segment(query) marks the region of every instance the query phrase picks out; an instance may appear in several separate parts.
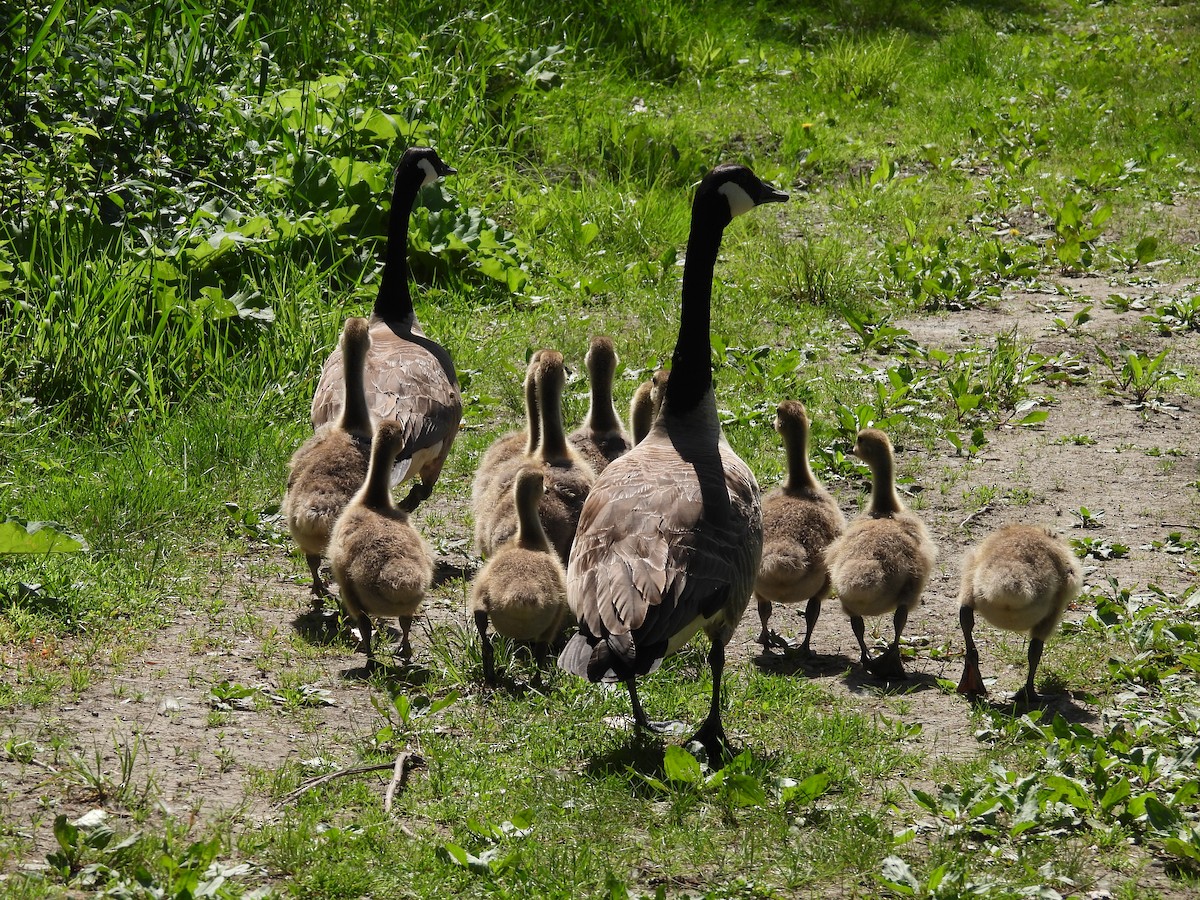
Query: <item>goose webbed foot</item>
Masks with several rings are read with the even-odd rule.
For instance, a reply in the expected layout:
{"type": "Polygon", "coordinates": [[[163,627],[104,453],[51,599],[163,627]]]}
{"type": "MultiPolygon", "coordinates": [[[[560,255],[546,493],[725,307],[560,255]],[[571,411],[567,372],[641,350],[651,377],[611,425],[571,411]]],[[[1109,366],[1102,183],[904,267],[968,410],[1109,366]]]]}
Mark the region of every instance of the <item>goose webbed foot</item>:
{"type": "Polygon", "coordinates": [[[724,730],[720,718],[710,718],[706,720],[692,737],[688,740],[687,744],[698,743],[703,747],[710,765],[714,768],[719,768],[722,762],[735,754],[724,730]]]}
{"type": "Polygon", "coordinates": [[[648,718],[638,696],[635,679],[626,680],[626,685],[630,696],[631,706],[635,725],[657,735],[675,737],[684,734],[687,726],[683,722],[671,720],[665,721],[653,721],[648,718]]]}
{"type": "Polygon", "coordinates": [[[773,650],[778,650],[784,653],[797,649],[799,645],[793,641],[790,641],[778,633],[772,630],[764,628],[756,640],[763,648],[764,654],[771,654],[773,650]]]}
{"type": "Polygon", "coordinates": [[[1013,705],[1024,706],[1035,705],[1041,701],[1041,696],[1031,684],[1027,684],[1020,689],[1013,695],[1012,699],[1013,705]]]}
{"type": "Polygon", "coordinates": [[[892,679],[907,679],[907,674],[903,666],[899,646],[893,644],[881,655],[872,659],[864,659],[864,666],[868,672],[878,677],[892,679]]]}
{"type": "Polygon", "coordinates": [[[968,658],[964,666],[964,670],[957,688],[957,693],[973,698],[982,698],[987,696],[988,692],[984,684],[977,659],[973,660],[968,658]]]}
{"type": "Polygon", "coordinates": [[[637,723],[635,718],[635,723],[640,727],[654,734],[665,737],[679,737],[686,733],[687,728],[687,724],[681,721],[675,720],[654,721],[648,720],[637,723]]]}

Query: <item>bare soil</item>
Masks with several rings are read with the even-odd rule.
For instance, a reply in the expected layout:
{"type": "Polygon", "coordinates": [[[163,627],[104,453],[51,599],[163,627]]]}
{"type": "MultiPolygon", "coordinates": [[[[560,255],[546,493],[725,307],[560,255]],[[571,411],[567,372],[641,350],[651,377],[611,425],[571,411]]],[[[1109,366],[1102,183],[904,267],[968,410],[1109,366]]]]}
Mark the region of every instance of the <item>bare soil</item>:
{"type": "MultiPolygon", "coordinates": [[[[957,680],[962,662],[957,599],[960,562],[965,549],[995,528],[1017,521],[1047,524],[1065,538],[1087,536],[1130,546],[1127,558],[1086,562],[1086,591],[1115,578],[1123,586],[1182,590],[1196,580],[1194,568],[1149,546],[1175,531],[1195,540],[1200,522],[1200,451],[1194,443],[1200,421],[1193,396],[1167,395],[1160,409],[1134,408],[1100,389],[1098,343],[1111,353],[1121,344],[1152,353],[1169,344],[1171,365],[1193,373],[1200,365],[1200,334],[1162,337],[1147,327],[1136,311],[1117,313],[1102,304],[1116,290],[1132,298],[1164,289],[1076,278],[1063,283],[1069,294],[1018,293],[1006,296],[999,307],[915,318],[901,322],[921,344],[950,350],[991,343],[994,335],[1014,328],[1044,356],[1067,350],[1093,367],[1087,385],[1044,388],[1052,413],[1040,427],[1004,427],[992,433],[979,458],[969,461],[944,449],[898,448],[898,469],[920,489],[909,502],[924,517],[941,552],[922,607],[908,621],[908,682],[886,686],[858,671],[856,643],[837,602],[827,603],[813,638],[813,659],[764,660],[755,639],[760,626],[752,604],[730,648],[730,668],[753,665],[817,680],[864,711],[921,724],[913,744],[934,759],[968,757],[978,753],[969,705],[961,698],[938,688],[937,679],[957,680]],[[1075,335],[1054,328],[1087,304],[1093,318],[1075,335]],[[1097,527],[1083,530],[1072,513],[1084,506],[1097,517],[1097,527]],[[995,488],[991,502],[978,505],[979,488],[995,488]]],[[[49,824],[59,812],[73,819],[100,805],[115,813],[144,804],[183,819],[226,819],[241,829],[271,821],[280,812],[265,800],[273,773],[286,763],[308,764],[312,773],[354,764],[357,748],[380,724],[347,639],[321,634],[319,623],[300,614],[310,603],[303,564],[282,548],[263,545],[246,559],[215,559],[210,595],[181,603],[173,624],[154,636],[146,650],[92,667],[98,674],[78,699],[3,713],[3,738],[37,743],[36,763],[23,763],[0,750],[0,806],[4,827],[28,838],[29,853],[20,864],[37,867],[53,844],[49,824]],[[278,698],[253,711],[214,712],[209,692],[225,682],[256,687],[278,698]],[[321,692],[297,714],[293,706],[303,684],[321,692]],[[131,777],[121,786],[121,757],[135,753],[131,777]],[[100,797],[96,784],[122,793],[116,803],[100,797]]],[[[1024,642],[979,623],[976,633],[993,698],[1002,702],[1024,679],[1024,642]]],[[[1063,645],[1049,642],[1041,672],[1064,681],[1065,692],[1046,698],[1047,710],[1074,721],[1097,722],[1104,712],[1088,703],[1089,684],[1069,681],[1087,666],[1059,655],[1063,645]]],[[[439,587],[413,637],[418,656],[429,629],[455,622],[468,634],[463,582],[452,578],[439,587]]],[[[34,656],[65,662],[85,648],[82,642],[4,649],[5,671],[21,671],[34,656]]],[[[801,611],[776,607],[772,626],[795,638],[803,635],[801,611]]],[[[839,497],[848,516],[858,514],[858,494],[839,497]]],[[[437,522],[466,521],[462,510],[441,510],[437,522]]],[[[875,623],[877,638],[890,639],[890,621],[875,623]]],[[[1174,888],[1165,880],[1153,886],[1170,897],[1174,888]]],[[[1087,615],[1082,603],[1067,618],[1087,615]]],[[[736,710],[726,720],[736,729],[736,710]]]]}

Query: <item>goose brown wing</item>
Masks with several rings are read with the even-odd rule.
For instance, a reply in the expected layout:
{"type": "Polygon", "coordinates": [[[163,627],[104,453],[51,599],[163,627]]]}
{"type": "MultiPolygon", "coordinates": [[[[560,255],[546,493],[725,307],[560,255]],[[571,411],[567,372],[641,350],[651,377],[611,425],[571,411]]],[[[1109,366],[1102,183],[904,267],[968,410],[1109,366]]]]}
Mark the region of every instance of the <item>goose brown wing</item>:
{"type": "MultiPolygon", "coordinates": [[[[589,634],[604,641],[628,663],[645,654],[662,657],[670,640],[702,616],[709,619],[735,598],[743,604],[748,596],[761,551],[761,520],[753,477],[745,467],[727,474],[720,466],[696,466],[684,461],[672,447],[644,444],[610,464],[594,487],[583,509],[568,572],[568,597],[579,620],[589,634]]],[[[645,659],[636,668],[645,670],[645,659]]]]}
{"type": "MultiPolygon", "coordinates": [[[[364,386],[372,416],[376,422],[391,419],[410,425],[415,431],[405,443],[421,444],[419,432],[428,432],[436,436],[451,434],[457,430],[461,417],[461,400],[456,380],[447,370],[447,361],[440,360],[423,346],[398,338],[386,330],[381,337],[374,339],[365,363],[364,386]]],[[[314,427],[336,419],[342,409],[341,352],[339,348],[332,353],[326,363],[313,399],[311,414],[314,427]]],[[[379,329],[372,329],[373,338],[379,329]]]]}

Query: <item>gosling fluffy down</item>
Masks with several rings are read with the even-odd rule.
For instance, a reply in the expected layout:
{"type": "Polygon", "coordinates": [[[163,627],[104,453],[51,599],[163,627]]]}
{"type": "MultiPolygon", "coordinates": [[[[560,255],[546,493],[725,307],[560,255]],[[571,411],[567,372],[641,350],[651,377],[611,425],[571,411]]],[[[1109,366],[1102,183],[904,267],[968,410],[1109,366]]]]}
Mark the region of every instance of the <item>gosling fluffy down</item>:
{"type": "Polygon", "coordinates": [[[922,593],[933,569],[937,552],[922,521],[905,507],[895,489],[893,448],[886,434],[878,429],[863,429],[858,434],[853,452],[866,462],[872,473],[872,495],[868,507],[827,550],[825,557],[832,584],[851,623],[861,654],[862,665],[870,672],[885,677],[904,677],[898,643],[910,611],[919,605],[922,593]],[[879,658],[872,660],[866,645],[863,617],[882,615],[893,612],[894,638],[888,650],[879,658]]]}
{"type": "Polygon", "coordinates": [[[561,634],[568,611],[564,568],[548,540],[539,517],[538,506],[544,490],[544,474],[541,467],[527,466],[520,471],[513,488],[519,523],[516,536],[500,547],[479,573],[472,587],[470,607],[480,634],[485,678],[489,683],[495,680],[493,649],[487,632],[489,619],[497,632],[515,640],[534,642],[539,663],[545,663],[548,646],[561,634]]]}
{"type": "Polygon", "coordinates": [[[339,585],[343,608],[358,624],[361,637],[358,649],[373,660],[371,616],[398,618],[403,635],[400,656],[411,658],[409,635],[412,621],[432,583],[433,559],[427,544],[411,524],[408,513],[393,503],[390,486],[391,467],[398,453],[404,452],[404,425],[388,419],[378,426],[372,446],[371,460],[366,480],[335,525],[329,544],[329,558],[339,585]]]}
{"type": "Polygon", "coordinates": [[[830,593],[830,580],[824,557],[825,549],[846,529],[846,519],[833,497],[817,480],[810,467],[807,452],[809,423],[804,405],[798,401],[783,401],[778,407],[774,427],[783,440],[787,461],[787,472],[784,482],[763,497],[763,555],[754,589],[762,630],[758,639],[766,651],[790,646],[787,641],[768,627],[774,603],[795,604],[807,602],[805,611],[806,631],[800,650],[807,653],[823,601],[830,593]]]}
{"type": "Polygon", "coordinates": [[[331,532],[338,517],[365,480],[369,464],[372,427],[363,386],[363,367],[371,342],[367,319],[351,318],[345,324],[340,342],[341,346],[343,397],[337,419],[321,427],[295,451],[289,463],[289,476],[281,510],[293,539],[305,555],[313,580],[314,608],[320,609],[329,592],[320,575],[320,559],[326,554],[331,532]]]}
{"type": "Polygon", "coordinates": [[[979,668],[978,652],[973,639],[974,612],[978,612],[994,626],[1009,631],[1028,634],[1030,638],[1026,684],[1016,696],[1017,701],[1030,702],[1037,698],[1034,682],[1044,643],[1056,629],[1069,603],[1078,596],[1082,586],[1082,567],[1068,546],[1048,529],[1021,524],[1001,528],[969,551],[964,560],[960,591],[960,619],[967,648],[964,672],[957,691],[970,696],[987,696],[979,668]]]}

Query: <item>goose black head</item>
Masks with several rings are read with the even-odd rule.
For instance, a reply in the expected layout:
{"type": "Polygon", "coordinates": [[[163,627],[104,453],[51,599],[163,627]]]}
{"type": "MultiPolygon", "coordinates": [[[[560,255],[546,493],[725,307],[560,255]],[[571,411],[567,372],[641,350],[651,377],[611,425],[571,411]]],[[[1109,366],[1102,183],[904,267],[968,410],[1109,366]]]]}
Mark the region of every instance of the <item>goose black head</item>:
{"type": "Polygon", "coordinates": [[[420,186],[424,186],[433,182],[442,177],[455,174],[457,170],[445,163],[434,149],[427,147],[411,147],[405,151],[397,169],[397,178],[406,173],[419,173],[421,177],[420,186]]]}
{"type": "Polygon", "coordinates": [[[747,167],[736,164],[723,164],[712,169],[701,182],[696,195],[695,206],[711,204],[723,209],[729,220],[748,211],[761,204],[772,202],[787,202],[789,195],[764,182],[747,167]]]}

